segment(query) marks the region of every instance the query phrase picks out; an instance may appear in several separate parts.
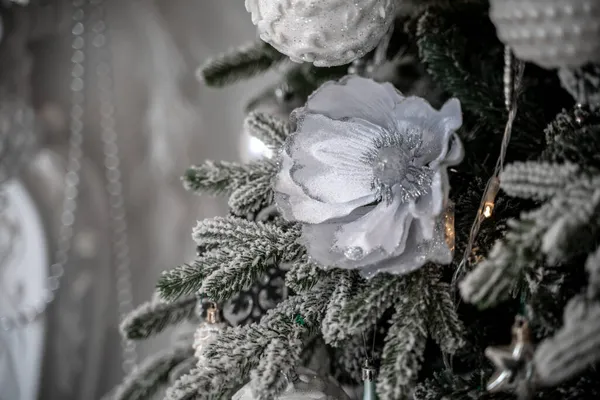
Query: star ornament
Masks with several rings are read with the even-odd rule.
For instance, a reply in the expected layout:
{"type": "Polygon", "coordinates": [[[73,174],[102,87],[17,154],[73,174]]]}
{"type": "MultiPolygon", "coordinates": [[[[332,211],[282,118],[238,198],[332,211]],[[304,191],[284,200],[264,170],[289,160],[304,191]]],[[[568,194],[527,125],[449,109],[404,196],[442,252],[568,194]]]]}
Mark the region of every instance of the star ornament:
{"type": "Polygon", "coordinates": [[[486,387],[488,391],[493,392],[507,391],[519,394],[521,398],[526,397],[532,378],[532,360],[534,352],[534,347],[531,340],[531,333],[526,320],[518,316],[512,329],[512,343],[508,346],[487,347],[485,351],[486,357],[493,363],[496,368],[495,372],[490,379],[486,387]]]}

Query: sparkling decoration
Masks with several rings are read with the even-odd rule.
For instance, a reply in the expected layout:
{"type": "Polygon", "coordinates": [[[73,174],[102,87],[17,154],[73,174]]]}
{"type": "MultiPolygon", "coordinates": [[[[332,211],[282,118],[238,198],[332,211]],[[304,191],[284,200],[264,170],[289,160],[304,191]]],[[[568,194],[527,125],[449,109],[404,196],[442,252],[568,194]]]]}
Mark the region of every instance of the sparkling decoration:
{"type": "Polygon", "coordinates": [[[0,184],[4,183],[9,179],[17,174],[18,170],[31,155],[35,145],[36,132],[35,115],[31,108],[19,101],[7,101],[3,98],[0,102],[0,184]]]}
{"type": "Polygon", "coordinates": [[[252,22],[257,26],[260,38],[296,62],[310,62],[317,66],[331,66],[347,64],[363,56],[375,48],[391,26],[395,16],[395,1],[390,0],[246,0],[246,9],[252,14],[252,22]]]}
{"type": "Polygon", "coordinates": [[[600,62],[600,2],[592,0],[491,0],[490,16],[497,29],[498,35],[502,42],[511,47],[517,57],[523,60],[533,62],[545,68],[566,67],[578,67],[590,62],[600,62]]]}
{"type": "Polygon", "coordinates": [[[534,351],[534,347],[531,341],[531,334],[527,321],[522,317],[518,316],[512,329],[512,342],[510,346],[488,347],[485,351],[485,355],[493,363],[496,368],[496,372],[491,377],[487,385],[487,390],[491,392],[498,392],[503,391],[514,392],[524,397],[532,390],[533,373],[532,362],[534,351]]]}
{"type": "Polygon", "coordinates": [[[375,379],[377,374],[377,371],[370,360],[367,359],[364,364],[362,368],[362,379],[364,383],[363,394],[363,400],[375,400],[377,399],[375,383],[375,379]]]}
{"type": "Polygon", "coordinates": [[[462,124],[460,102],[452,98],[437,112],[423,98],[402,96],[390,83],[380,84],[370,79],[353,75],[336,82],[327,82],[310,97],[305,107],[295,110],[292,116],[298,129],[288,138],[281,156],[281,167],[274,184],[276,202],[285,219],[304,223],[301,241],[307,246],[309,255],[321,265],[360,270],[367,277],[380,272],[402,274],[417,269],[427,262],[448,263],[452,261],[452,250],[447,241],[446,215],[449,187],[447,167],[458,164],[463,157],[463,148],[455,132],[462,124]]]}
{"type": "Polygon", "coordinates": [[[195,350],[195,356],[197,360],[197,366],[202,369],[206,364],[204,353],[206,348],[216,337],[219,333],[227,327],[226,323],[222,322],[219,314],[219,310],[214,304],[207,309],[205,319],[199,326],[195,332],[193,346],[195,350]]]}
{"type": "MultiPolygon", "coordinates": [[[[276,397],[277,400],[351,400],[340,386],[332,377],[324,378],[320,377],[314,371],[304,368],[298,368],[295,374],[288,378],[288,385],[285,390],[276,397]]],[[[252,390],[250,384],[246,384],[238,392],[233,395],[232,400],[254,400],[256,397],[252,394],[252,390]]]]}

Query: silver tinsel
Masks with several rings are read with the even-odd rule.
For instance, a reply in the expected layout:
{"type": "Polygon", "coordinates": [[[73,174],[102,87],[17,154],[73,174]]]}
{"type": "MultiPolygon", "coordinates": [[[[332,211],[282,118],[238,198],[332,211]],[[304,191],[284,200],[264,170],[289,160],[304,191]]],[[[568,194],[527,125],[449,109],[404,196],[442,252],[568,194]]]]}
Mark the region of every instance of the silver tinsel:
{"type": "Polygon", "coordinates": [[[517,57],[526,61],[531,61],[545,68],[566,67],[578,67],[590,62],[600,62],[600,2],[596,0],[491,0],[490,16],[497,29],[498,36],[503,43],[511,47],[517,57]]]}
{"type": "Polygon", "coordinates": [[[35,115],[32,109],[21,102],[4,101],[0,98],[0,185],[15,175],[24,162],[31,154],[33,150],[35,142],[35,115]]]}

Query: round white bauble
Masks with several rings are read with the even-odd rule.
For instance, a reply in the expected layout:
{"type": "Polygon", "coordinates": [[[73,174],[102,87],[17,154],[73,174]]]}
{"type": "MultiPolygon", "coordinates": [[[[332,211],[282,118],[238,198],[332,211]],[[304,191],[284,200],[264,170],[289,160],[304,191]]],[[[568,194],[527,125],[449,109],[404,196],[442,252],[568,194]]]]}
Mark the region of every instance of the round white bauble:
{"type": "MultiPolygon", "coordinates": [[[[277,400],[350,400],[350,398],[337,382],[332,377],[324,378],[320,377],[314,371],[301,367],[296,370],[297,377],[288,386],[284,391],[277,396],[277,400]]],[[[233,395],[232,400],[254,400],[255,398],[252,393],[250,382],[233,395]]]]}
{"type": "Polygon", "coordinates": [[[490,16],[496,27],[498,36],[503,43],[511,47],[517,57],[523,60],[533,62],[545,68],[566,67],[578,67],[590,62],[600,62],[600,4],[599,0],[491,0],[490,16]]]}
{"type": "Polygon", "coordinates": [[[246,9],[252,14],[252,22],[257,26],[260,38],[296,62],[310,62],[319,67],[342,65],[361,57],[375,48],[390,27],[395,17],[395,0],[246,0],[246,9]]]}

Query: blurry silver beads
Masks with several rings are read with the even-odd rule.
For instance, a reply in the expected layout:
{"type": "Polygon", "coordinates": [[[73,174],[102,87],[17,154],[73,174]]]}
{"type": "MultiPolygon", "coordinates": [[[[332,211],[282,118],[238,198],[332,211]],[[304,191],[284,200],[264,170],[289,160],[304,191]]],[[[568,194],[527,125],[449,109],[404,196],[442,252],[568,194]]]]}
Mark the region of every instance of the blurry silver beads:
{"type": "Polygon", "coordinates": [[[600,1],[596,0],[491,0],[490,16],[496,27],[498,36],[503,43],[511,47],[517,57],[523,60],[533,62],[545,68],[568,67],[578,67],[591,62],[600,62],[600,1]]]}
{"type": "Polygon", "coordinates": [[[35,115],[33,110],[23,103],[5,98],[0,98],[0,185],[16,174],[18,170],[31,154],[35,144],[35,115]]]}

